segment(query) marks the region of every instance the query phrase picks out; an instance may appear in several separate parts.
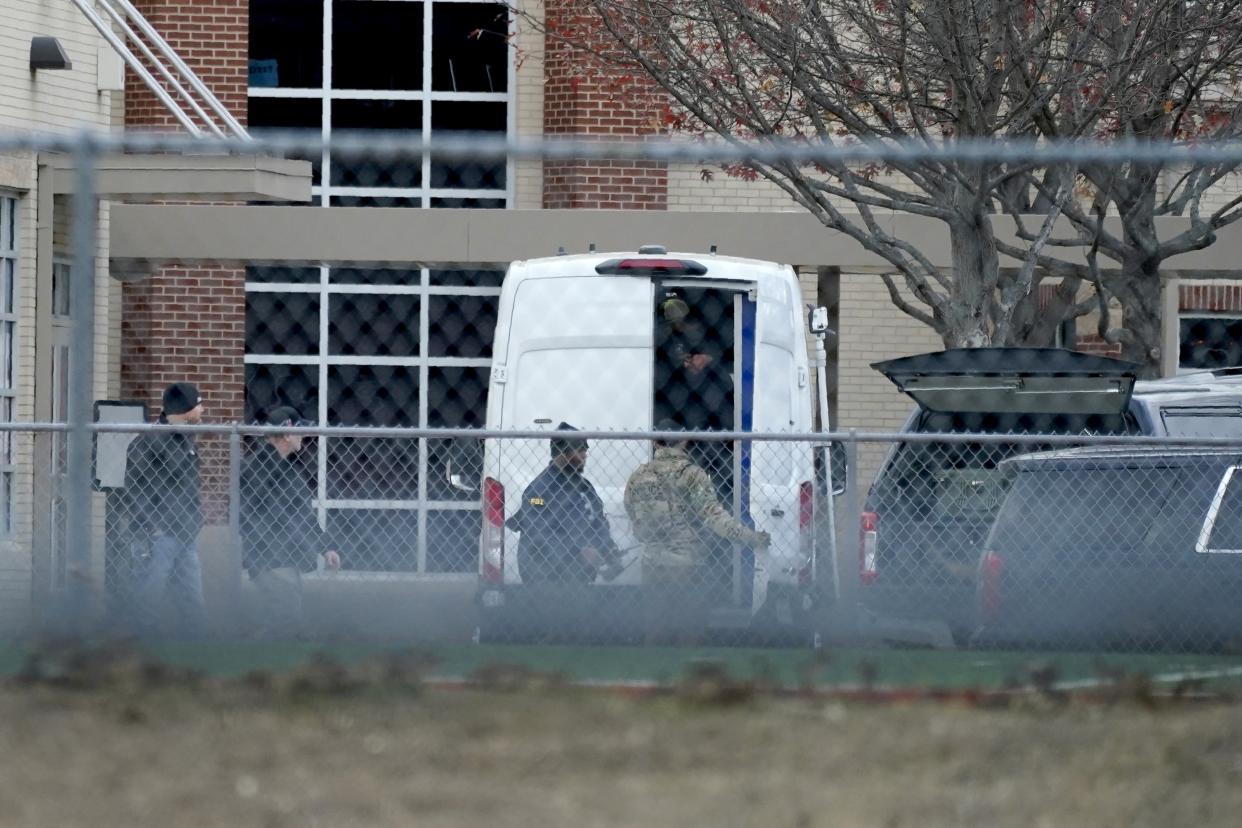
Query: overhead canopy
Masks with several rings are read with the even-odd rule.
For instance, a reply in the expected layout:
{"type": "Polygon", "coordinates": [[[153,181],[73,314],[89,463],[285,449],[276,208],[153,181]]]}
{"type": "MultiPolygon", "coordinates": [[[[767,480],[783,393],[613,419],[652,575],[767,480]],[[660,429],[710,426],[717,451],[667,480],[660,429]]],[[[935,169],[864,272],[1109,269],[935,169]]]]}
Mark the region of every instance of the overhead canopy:
{"type": "Polygon", "coordinates": [[[1140,366],[1125,361],[1054,348],[983,348],[947,350],[874,363],[872,367],[887,376],[895,385],[929,411],[944,412],[1118,414],[1126,410],[1140,366]]]}
{"type": "MultiPolygon", "coordinates": [[[[311,197],[311,163],[306,161],[270,157],[259,154],[230,155],[140,154],[104,155],[96,164],[94,189],[101,197],[127,201],[158,199],[217,201],[256,201],[309,202],[311,197]]],[[[72,194],[77,184],[73,157],[62,154],[44,154],[40,160],[54,169],[53,192],[57,195],[72,194]]]]}

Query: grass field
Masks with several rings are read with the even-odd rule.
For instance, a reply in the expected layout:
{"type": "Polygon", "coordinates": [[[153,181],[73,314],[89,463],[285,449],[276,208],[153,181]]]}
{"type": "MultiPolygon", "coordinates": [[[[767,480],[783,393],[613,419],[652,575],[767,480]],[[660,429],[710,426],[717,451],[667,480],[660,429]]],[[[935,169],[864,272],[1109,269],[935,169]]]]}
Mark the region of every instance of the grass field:
{"type": "MultiPolygon", "coordinates": [[[[1242,686],[1242,657],[1221,655],[1041,653],[880,649],[856,650],[799,650],[723,648],[680,649],[676,648],[471,645],[439,645],[416,650],[428,679],[450,682],[463,681],[497,669],[557,676],[574,683],[632,686],[673,685],[693,666],[707,664],[736,679],[761,682],[766,686],[790,689],[867,687],[903,691],[993,690],[1033,684],[1056,685],[1067,689],[1084,688],[1130,676],[1144,676],[1159,687],[1188,683],[1219,690],[1242,686]]],[[[295,668],[320,654],[348,666],[383,654],[385,649],[375,645],[167,642],[147,646],[144,653],[153,660],[197,671],[209,676],[232,677],[255,671],[280,671],[295,668]]],[[[33,650],[28,646],[0,646],[0,676],[15,676],[33,650]]]]}

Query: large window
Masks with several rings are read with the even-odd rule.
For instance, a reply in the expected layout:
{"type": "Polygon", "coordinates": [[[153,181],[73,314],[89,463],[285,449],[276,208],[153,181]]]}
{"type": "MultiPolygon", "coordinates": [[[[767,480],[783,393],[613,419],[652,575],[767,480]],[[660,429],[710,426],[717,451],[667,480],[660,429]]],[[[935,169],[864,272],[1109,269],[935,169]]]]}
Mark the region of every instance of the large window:
{"type": "MultiPolygon", "coordinates": [[[[16,300],[18,269],[19,237],[17,213],[18,202],[16,198],[0,192],[0,422],[11,423],[14,419],[15,394],[16,300]]],[[[0,435],[0,536],[12,533],[13,509],[13,483],[15,471],[12,432],[5,432],[0,435]]]]}
{"type": "MultiPolygon", "coordinates": [[[[256,136],[275,129],[313,130],[324,135],[343,131],[428,138],[464,131],[510,133],[512,58],[508,41],[509,13],[504,3],[482,0],[250,0],[249,126],[256,136]]],[[[425,157],[396,160],[326,152],[314,159],[314,195],[323,204],[345,206],[506,207],[511,199],[512,172],[504,161],[441,163],[425,157]]]]}
{"type": "MultiPolygon", "coordinates": [[[[311,267],[251,267],[247,275],[246,383],[248,420],[260,409],[280,404],[297,406],[305,417],[326,425],[396,427],[482,428],[502,272],[486,270],[375,269],[311,267]]],[[[448,485],[445,462],[478,466],[477,446],[425,440],[324,439],[309,447],[306,473],[316,482],[322,517],[338,539],[349,569],[438,574],[473,573],[477,566],[479,496],[448,485]]]]}
{"type": "Polygon", "coordinates": [[[1242,317],[1237,316],[1201,315],[1183,315],[1180,319],[1180,342],[1179,369],[1184,371],[1205,370],[1215,370],[1242,366],[1242,317]]]}

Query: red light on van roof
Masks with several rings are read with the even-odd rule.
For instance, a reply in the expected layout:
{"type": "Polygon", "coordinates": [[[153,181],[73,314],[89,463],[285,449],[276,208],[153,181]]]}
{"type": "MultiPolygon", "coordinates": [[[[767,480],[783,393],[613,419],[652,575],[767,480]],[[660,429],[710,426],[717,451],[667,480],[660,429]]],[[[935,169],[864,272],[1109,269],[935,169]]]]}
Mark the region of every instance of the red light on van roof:
{"type": "Polygon", "coordinates": [[[604,262],[596,267],[596,272],[602,275],[682,275],[701,276],[707,273],[707,267],[693,260],[635,258],[633,259],[615,259],[604,262]]]}

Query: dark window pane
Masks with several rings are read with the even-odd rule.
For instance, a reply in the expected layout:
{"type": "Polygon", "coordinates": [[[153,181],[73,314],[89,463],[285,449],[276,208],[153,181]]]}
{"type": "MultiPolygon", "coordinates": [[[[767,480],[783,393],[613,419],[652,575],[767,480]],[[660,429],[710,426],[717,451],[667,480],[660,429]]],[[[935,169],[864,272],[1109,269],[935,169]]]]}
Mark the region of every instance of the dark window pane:
{"type": "Polygon", "coordinates": [[[318,367],[311,365],[251,365],[245,367],[245,415],[248,422],[253,421],[260,410],[278,405],[291,405],[298,409],[304,418],[314,420],[318,419],[318,367]]]}
{"type": "MultiPolygon", "coordinates": [[[[433,102],[432,109],[432,132],[435,137],[444,138],[446,133],[459,132],[506,134],[507,129],[507,105],[503,103],[454,102],[433,102]]],[[[433,158],[431,173],[431,187],[482,189],[503,189],[505,185],[505,162],[501,159],[488,159],[475,162],[456,160],[444,163],[433,158]]]]}
{"type": "Polygon", "coordinates": [[[318,294],[288,293],[264,293],[246,292],[246,352],[250,354],[309,355],[317,353],[319,348],[319,322],[320,302],[318,294]]]}
{"type": "Polygon", "coordinates": [[[422,65],[422,28],[423,6],[421,2],[391,2],[387,0],[334,0],[332,45],[333,67],[333,87],[339,89],[412,90],[421,89],[422,65]]]}
{"type": "Polygon", "coordinates": [[[503,92],[507,90],[508,32],[509,26],[507,6],[478,3],[437,3],[433,7],[433,89],[438,91],[503,92]]]}
{"type": "Polygon", "coordinates": [[[481,497],[483,454],[483,441],[479,439],[428,439],[428,474],[427,497],[434,501],[450,501],[478,503],[481,497]]]}
{"type": "MultiPolygon", "coordinates": [[[[256,138],[268,133],[296,131],[307,140],[319,140],[322,130],[322,101],[315,99],[266,98],[252,97],[248,99],[248,128],[256,138]]],[[[311,161],[314,183],[321,183],[321,152],[306,153],[287,153],[288,157],[311,161]]]]}
{"type": "Polygon", "coordinates": [[[251,266],[246,268],[246,281],[250,283],[267,284],[276,283],[317,284],[320,280],[320,269],[316,267],[286,266],[251,266]]]}
{"type": "Polygon", "coordinates": [[[1242,365],[1242,319],[1213,317],[1182,317],[1180,321],[1180,345],[1179,366],[1185,368],[1211,370],[1242,365]]]}
{"type": "Polygon", "coordinates": [[[505,199],[485,199],[471,198],[467,199],[449,198],[432,198],[431,203],[432,208],[451,209],[504,209],[507,205],[505,199]]]}
{"type": "Polygon", "coordinates": [[[406,295],[365,295],[334,295],[330,298],[329,319],[329,353],[333,355],[356,356],[416,356],[419,328],[418,297],[406,295]]]}
{"type": "Polygon", "coordinates": [[[344,207],[370,207],[393,208],[421,208],[423,199],[411,197],[375,197],[353,196],[333,196],[330,200],[331,206],[344,207]]]}
{"type": "Polygon", "coordinates": [[[418,422],[418,368],[405,366],[369,366],[335,365],[329,368],[328,420],[330,425],[386,427],[415,427],[418,422]]]}
{"type": "Polygon", "coordinates": [[[430,285],[443,285],[477,287],[500,287],[503,281],[504,275],[504,270],[430,270],[429,275],[430,285]]]}
{"type": "Polygon", "coordinates": [[[489,296],[431,296],[429,300],[429,332],[428,355],[434,357],[490,358],[497,317],[499,297],[489,296]]]}
{"type": "Polygon", "coordinates": [[[418,513],[413,510],[380,510],[330,509],[327,516],[327,528],[342,557],[342,569],[358,571],[415,571],[417,564],[418,532],[418,513]]]}
{"type": "MultiPolygon", "coordinates": [[[[337,131],[379,131],[402,134],[413,144],[421,140],[422,103],[417,101],[378,101],[336,100],[332,103],[332,130],[337,131]]],[[[421,184],[422,157],[418,155],[390,156],[380,158],[369,157],[366,153],[347,153],[335,150],[333,154],[332,184],[340,186],[381,187],[415,187],[421,184]]]]}
{"type": "Polygon", "coordinates": [[[322,88],[323,29],[324,13],[322,0],[249,0],[249,85],[253,87],[283,87],[322,88]]]}
{"type": "Polygon", "coordinates": [[[428,377],[428,426],[435,428],[482,428],[485,422],[489,368],[441,367],[430,367],[428,377]]]}
{"type": "Polygon", "coordinates": [[[1242,472],[1235,472],[1230,484],[1220,505],[1209,543],[1210,549],[1223,550],[1242,550],[1242,472]]]}
{"type": "Polygon", "coordinates": [[[332,268],[329,279],[335,284],[388,285],[416,285],[420,283],[421,275],[419,270],[402,270],[383,268],[332,268]]]}
{"type": "Polygon", "coordinates": [[[428,513],[426,529],[428,537],[427,546],[426,571],[437,573],[474,573],[478,566],[479,537],[481,530],[481,510],[463,511],[432,511],[428,513]]]}

